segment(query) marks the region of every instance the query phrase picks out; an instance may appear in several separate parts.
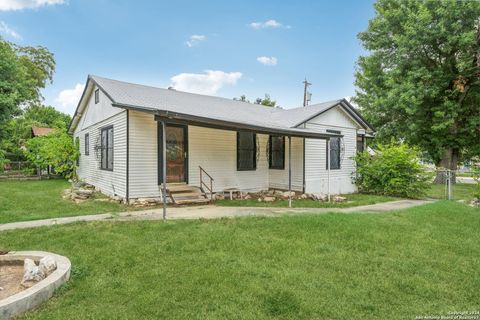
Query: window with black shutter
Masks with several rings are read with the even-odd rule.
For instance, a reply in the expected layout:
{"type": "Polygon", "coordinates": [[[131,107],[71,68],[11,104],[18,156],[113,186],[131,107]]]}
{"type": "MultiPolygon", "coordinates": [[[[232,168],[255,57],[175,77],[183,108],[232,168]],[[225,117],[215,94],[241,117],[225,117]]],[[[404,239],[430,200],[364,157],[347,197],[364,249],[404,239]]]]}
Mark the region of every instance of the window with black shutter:
{"type": "Polygon", "coordinates": [[[237,171],[256,170],[256,134],[249,132],[237,132],[237,171]]]}
{"type": "Polygon", "coordinates": [[[108,170],[113,170],[113,126],[112,126],[101,129],[101,169],[108,170]]]}
{"type": "Polygon", "coordinates": [[[285,169],[285,136],[269,136],[269,169],[285,169]]]}

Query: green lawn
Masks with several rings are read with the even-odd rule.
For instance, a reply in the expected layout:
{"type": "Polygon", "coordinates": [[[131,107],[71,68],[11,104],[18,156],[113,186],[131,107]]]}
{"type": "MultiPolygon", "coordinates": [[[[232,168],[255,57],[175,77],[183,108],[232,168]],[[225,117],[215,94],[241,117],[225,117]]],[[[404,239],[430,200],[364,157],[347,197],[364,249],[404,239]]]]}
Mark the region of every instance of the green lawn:
{"type": "Polygon", "coordinates": [[[4,232],[0,233],[0,247],[11,250],[47,250],[68,256],[73,264],[72,279],[53,299],[24,318],[32,319],[412,319],[421,315],[445,315],[450,311],[480,310],[480,211],[459,203],[443,201],[390,214],[335,214],[283,216],[277,218],[249,217],[234,219],[187,221],[93,222],[4,232]]]}
{"type": "MultiPolygon", "coordinates": [[[[473,199],[475,191],[477,187],[476,184],[461,184],[457,183],[457,184],[452,185],[453,191],[453,200],[464,200],[469,201],[473,199]]],[[[427,192],[427,196],[431,198],[438,199],[445,199],[445,185],[440,185],[432,184],[431,188],[427,192]]]]}
{"type": "MultiPolygon", "coordinates": [[[[292,207],[297,208],[338,208],[351,207],[363,205],[368,205],[383,202],[398,200],[400,198],[385,196],[361,194],[348,194],[343,196],[347,198],[347,202],[340,203],[330,202],[331,203],[326,202],[314,201],[310,199],[296,199],[292,200],[292,207]]],[[[217,201],[214,203],[219,206],[234,206],[257,207],[288,207],[288,200],[277,200],[273,202],[259,202],[255,199],[241,200],[232,200],[227,199],[223,200],[217,201]]]]}
{"type": "Polygon", "coordinates": [[[71,201],[62,199],[62,194],[63,190],[69,187],[69,183],[64,180],[54,179],[56,180],[26,181],[0,181],[0,223],[59,217],[123,211],[128,210],[128,207],[120,204],[107,202],[97,202],[90,200],[80,204],[77,204],[71,201]]]}

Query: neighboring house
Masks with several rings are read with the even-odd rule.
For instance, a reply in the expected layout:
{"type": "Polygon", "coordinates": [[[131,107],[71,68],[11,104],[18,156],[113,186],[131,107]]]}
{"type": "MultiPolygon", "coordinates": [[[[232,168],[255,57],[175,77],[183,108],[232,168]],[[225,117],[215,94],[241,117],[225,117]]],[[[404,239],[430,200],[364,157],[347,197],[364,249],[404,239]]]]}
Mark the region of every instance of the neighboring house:
{"type": "Polygon", "coordinates": [[[90,75],[69,129],[75,138],[79,138],[81,154],[77,173],[80,179],[99,188],[104,193],[121,197],[128,201],[140,198],[160,197],[163,173],[163,153],[165,140],[166,178],[167,184],[172,190],[182,184],[209,189],[210,183],[208,176],[212,177],[213,192],[220,192],[229,188],[235,188],[245,191],[259,191],[271,188],[288,190],[291,180],[291,189],[299,192],[336,194],[356,192],[356,188],[351,179],[356,167],[352,158],[359,148],[365,148],[365,137],[373,133],[373,129],[347,101],[343,99],[287,110],[262,106],[234,100],[128,83],[90,75]],[[330,156],[327,157],[328,140],[330,143],[330,156]],[[162,123],[166,123],[164,140],[162,123]],[[330,157],[330,171],[326,162],[330,157]]]}
{"type": "Polygon", "coordinates": [[[55,130],[56,129],[45,127],[38,127],[32,126],[31,130],[32,136],[33,137],[35,137],[47,135],[55,130]]]}

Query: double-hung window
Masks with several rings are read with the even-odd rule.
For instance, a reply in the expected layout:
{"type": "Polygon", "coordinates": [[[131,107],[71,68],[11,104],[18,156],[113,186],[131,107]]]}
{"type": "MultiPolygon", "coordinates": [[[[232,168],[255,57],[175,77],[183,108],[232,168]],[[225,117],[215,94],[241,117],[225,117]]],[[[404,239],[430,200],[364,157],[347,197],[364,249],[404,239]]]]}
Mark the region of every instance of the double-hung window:
{"type": "Polygon", "coordinates": [[[113,170],[113,150],[114,152],[113,143],[113,126],[110,126],[105,128],[101,129],[101,169],[108,170],[113,170]]]}
{"type": "Polygon", "coordinates": [[[269,169],[285,169],[285,136],[277,136],[271,135],[269,138],[269,169]]]}
{"type": "Polygon", "coordinates": [[[256,170],[256,134],[251,132],[237,132],[237,171],[256,170]]]}

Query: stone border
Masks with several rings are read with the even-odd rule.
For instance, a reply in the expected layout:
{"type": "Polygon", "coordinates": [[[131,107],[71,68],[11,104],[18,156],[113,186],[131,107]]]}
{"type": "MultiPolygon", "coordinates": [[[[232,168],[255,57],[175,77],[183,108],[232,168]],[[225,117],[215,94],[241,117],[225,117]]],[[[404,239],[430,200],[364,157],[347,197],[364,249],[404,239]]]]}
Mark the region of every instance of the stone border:
{"type": "Polygon", "coordinates": [[[12,251],[5,255],[0,255],[0,261],[22,261],[27,258],[33,259],[36,263],[45,256],[50,255],[55,259],[58,268],[46,278],[29,288],[8,297],[0,301],[0,319],[9,319],[36,307],[50,298],[54,293],[54,291],[67,281],[69,280],[71,267],[71,263],[69,259],[63,256],[48,252],[38,251],[12,251]]]}

